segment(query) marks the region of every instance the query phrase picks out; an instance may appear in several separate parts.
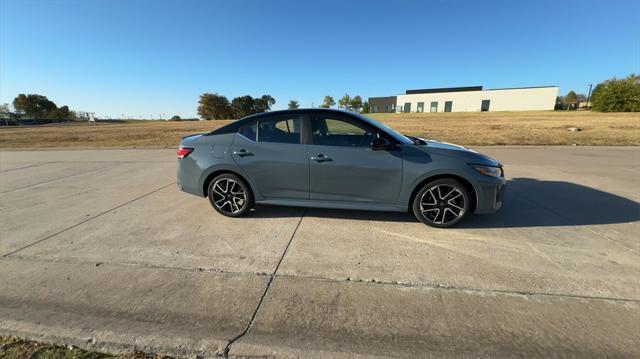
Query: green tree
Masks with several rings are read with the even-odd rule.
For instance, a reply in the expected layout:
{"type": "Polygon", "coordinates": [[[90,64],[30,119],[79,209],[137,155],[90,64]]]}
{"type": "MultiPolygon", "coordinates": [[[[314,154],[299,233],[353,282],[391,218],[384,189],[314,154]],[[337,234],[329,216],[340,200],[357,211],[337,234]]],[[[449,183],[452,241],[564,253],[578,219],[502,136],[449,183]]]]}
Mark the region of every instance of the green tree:
{"type": "Polygon", "coordinates": [[[237,97],[231,101],[231,110],[233,114],[236,118],[242,118],[254,114],[259,113],[266,112],[270,111],[271,107],[276,103],[275,99],[269,95],[264,95],[259,98],[254,98],[248,95],[237,97]]]}
{"type": "Polygon", "coordinates": [[[56,108],[49,112],[47,116],[48,119],[50,119],[58,121],[69,121],[71,116],[71,111],[70,111],[68,106],[64,105],[66,106],[61,106],[60,108],[56,108]]]}
{"type": "Polygon", "coordinates": [[[37,119],[46,119],[51,112],[57,108],[57,106],[45,96],[34,94],[19,94],[13,101],[13,106],[16,112],[23,114],[27,117],[37,119]]]}
{"type": "Polygon", "coordinates": [[[358,95],[357,95],[351,99],[350,104],[351,109],[356,112],[360,112],[360,111],[362,107],[362,98],[358,95]]]}
{"type": "Polygon", "coordinates": [[[244,96],[236,97],[231,102],[231,109],[235,118],[242,118],[253,114],[258,112],[257,110],[261,105],[256,106],[254,102],[254,98],[248,95],[244,96]]]}
{"type": "Polygon", "coordinates": [[[328,95],[326,97],[325,95],[323,102],[320,106],[320,108],[329,108],[333,106],[335,106],[336,103],[333,97],[328,95]]]}
{"type": "Polygon", "coordinates": [[[338,102],[338,106],[346,110],[349,110],[351,105],[351,99],[349,95],[347,94],[345,94],[338,102]]]}
{"type": "Polygon", "coordinates": [[[68,120],[70,120],[71,114],[71,112],[68,106],[66,105],[64,105],[59,108],[59,114],[61,115],[61,119],[68,120]]]}
{"type": "Polygon", "coordinates": [[[182,121],[182,118],[180,116],[176,115],[172,116],[169,120],[170,121],[182,121]]]}
{"type": "Polygon", "coordinates": [[[6,119],[11,118],[12,113],[11,112],[9,106],[9,104],[5,103],[0,106],[0,118],[2,119],[6,119]]]}
{"type": "Polygon", "coordinates": [[[70,111],[69,114],[69,120],[72,121],[76,121],[78,120],[78,116],[76,111],[70,111]]]}
{"type": "Polygon", "coordinates": [[[199,103],[197,112],[200,117],[206,120],[214,120],[226,119],[231,117],[231,108],[228,100],[225,96],[219,95],[216,93],[213,94],[209,93],[204,93],[200,96],[199,103]]]}
{"type": "Polygon", "coordinates": [[[11,111],[9,107],[9,104],[5,103],[0,106],[0,125],[7,125],[14,124],[16,119],[16,115],[12,112],[11,111]]]}
{"type": "Polygon", "coordinates": [[[263,95],[262,97],[253,99],[253,103],[254,111],[253,113],[259,113],[266,112],[270,111],[271,107],[272,106],[276,103],[275,99],[272,96],[268,95],[263,95]]]}
{"type": "Polygon", "coordinates": [[[365,113],[369,113],[370,111],[369,105],[368,101],[365,101],[362,106],[362,111],[360,112],[365,113]]]}
{"type": "Polygon", "coordinates": [[[596,86],[592,94],[591,104],[593,110],[605,112],[636,112],[640,111],[640,76],[632,74],[626,78],[620,80],[615,78],[602,82],[596,86]]]}
{"type": "Polygon", "coordinates": [[[569,91],[564,97],[563,102],[567,109],[575,109],[575,106],[577,102],[577,96],[575,92],[573,91],[569,91]]]}
{"type": "Polygon", "coordinates": [[[294,100],[290,100],[288,104],[288,109],[292,110],[297,109],[300,107],[298,101],[294,100]]]}

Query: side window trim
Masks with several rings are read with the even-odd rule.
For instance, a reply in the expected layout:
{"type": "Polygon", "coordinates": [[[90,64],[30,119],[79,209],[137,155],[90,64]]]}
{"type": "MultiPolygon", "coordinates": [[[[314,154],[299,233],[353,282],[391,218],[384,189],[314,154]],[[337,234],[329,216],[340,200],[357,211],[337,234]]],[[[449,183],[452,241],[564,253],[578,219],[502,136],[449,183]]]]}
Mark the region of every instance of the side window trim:
{"type": "Polygon", "coordinates": [[[307,113],[302,113],[304,114],[300,114],[301,136],[300,140],[300,144],[305,145],[313,144],[311,125],[311,121],[314,116],[307,113]]]}

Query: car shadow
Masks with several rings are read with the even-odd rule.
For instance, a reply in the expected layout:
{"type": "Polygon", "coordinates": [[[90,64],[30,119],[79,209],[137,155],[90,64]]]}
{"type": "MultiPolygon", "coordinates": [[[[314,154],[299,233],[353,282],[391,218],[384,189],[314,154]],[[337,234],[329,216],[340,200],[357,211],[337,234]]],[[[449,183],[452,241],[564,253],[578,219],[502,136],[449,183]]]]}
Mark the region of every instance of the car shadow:
{"type": "Polygon", "coordinates": [[[386,212],[372,211],[352,210],[313,208],[306,208],[292,207],[285,207],[265,205],[256,205],[255,210],[249,214],[249,218],[275,218],[299,216],[305,213],[305,216],[314,217],[336,219],[344,219],[370,221],[395,222],[419,222],[412,214],[400,212],[386,212]]]}
{"type": "Polygon", "coordinates": [[[459,228],[493,228],[526,227],[568,226],[608,224],[636,222],[640,220],[640,203],[621,196],[571,182],[538,180],[530,178],[515,178],[508,181],[502,209],[495,214],[487,215],[473,216],[459,224],[459,228]]]}
{"type": "MultiPolygon", "coordinates": [[[[640,203],[621,196],[571,182],[538,180],[530,178],[516,178],[508,181],[502,209],[494,214],[470,216],[456,226],[456,228],[499,228],[565,226],[592,225],[636,222],[640,220],[640,203]]],[[[418,223],[411,213],[342,210],[309,208],[305,211],[307,216],[325,218],[376,221],[418,223]]],[[[253,218],[273,218],[299,216],[303,210],[299,208],[268,206],[258,206],[249,216],[253,218]]]]}

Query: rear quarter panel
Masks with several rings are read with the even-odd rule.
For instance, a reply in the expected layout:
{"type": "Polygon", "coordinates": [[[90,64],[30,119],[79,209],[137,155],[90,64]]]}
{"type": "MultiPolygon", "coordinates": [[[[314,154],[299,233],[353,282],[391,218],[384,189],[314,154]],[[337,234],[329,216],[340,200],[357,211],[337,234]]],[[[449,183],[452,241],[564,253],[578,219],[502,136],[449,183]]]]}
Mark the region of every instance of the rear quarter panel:
{"type": "Polygon", "coordinates": [[[229,148],[235,134],[234,133],[216,135],[202,136],[197,139],[188,141],[182,141],[180,146],[191,147],[195,150],[187,157],[178,161],[177,170],[177,179],[183,191],[203,197],[207,195],[204,185],[208,177],[213,173],[220,171],[227,171],[240,173],[240,169],[235,164],[231,156],[229,148]]]}

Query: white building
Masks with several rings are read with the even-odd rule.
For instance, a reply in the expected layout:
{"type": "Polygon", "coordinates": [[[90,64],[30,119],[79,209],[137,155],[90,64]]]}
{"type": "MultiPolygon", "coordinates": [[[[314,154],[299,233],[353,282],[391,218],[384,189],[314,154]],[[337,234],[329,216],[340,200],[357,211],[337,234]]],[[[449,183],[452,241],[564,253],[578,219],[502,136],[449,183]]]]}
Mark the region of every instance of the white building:
{"type": "Polygon", "coordinates": [[[490,111],[520,111],[543,110],[553,110],[558,92],[558,86],[525,87],[521,88],[485,89],[480,86],[466,87],[408,90],[403,94],[395,96],[369,98],[369,105],[371,113],[382,112],[467,112],[490,111]]]}

